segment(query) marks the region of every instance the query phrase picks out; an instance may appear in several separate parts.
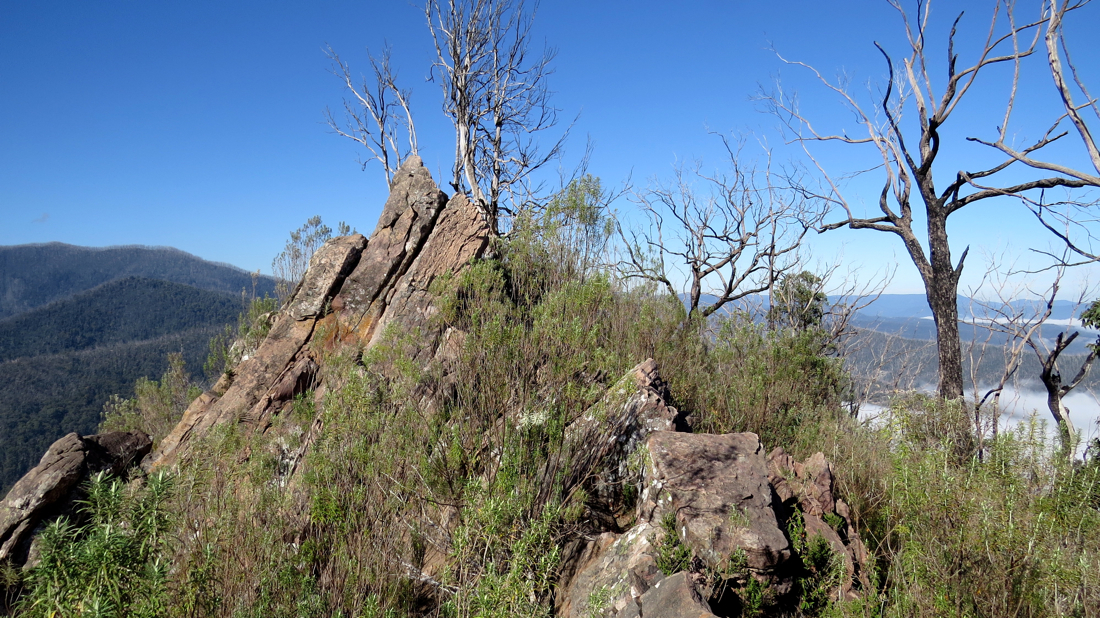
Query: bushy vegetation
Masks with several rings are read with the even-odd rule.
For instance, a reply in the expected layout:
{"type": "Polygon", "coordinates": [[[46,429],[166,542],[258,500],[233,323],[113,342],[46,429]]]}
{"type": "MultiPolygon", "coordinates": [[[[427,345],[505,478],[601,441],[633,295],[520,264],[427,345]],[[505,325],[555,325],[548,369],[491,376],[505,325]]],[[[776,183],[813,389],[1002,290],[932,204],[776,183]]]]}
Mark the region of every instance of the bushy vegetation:
{"type": "Polygon", "coordinates": [[[103,419],[99,427],[99,432],[120,431],[142,431],[149,435],[156,443],[168,433],[180,420],[187,407],[202,391],[192,380],[186,369],[186,364],[181,354],[173,353],[168,356],[169,368],[158,381],[142,377],[134,384],[134,398],[124,398],[114,395],[104,406],[103,419]]]}
{"type": "MultiPolygon", "coordinates": [[[[846,616],[1097,616],[1100,608],[1100,466],[1095,459],[1070,462],[1035,422],[997,436],[976,436],[968,408],[921,397],[900,397],[878,423],[862,423],[844,410],[847,374],[814,319],[783,320],[738,313],[720,321],[689,320],[681,301],[644,286],[628,287],[600,263],[610,229],[596,182],[574,185],[540,215],[517,218],[511,236],[494,248],[495,256],[435,282],[441,311],[418,333],[389,329],[367,353],[357,346],[313,350],[322,358],[324,393],[304,393],[261,434],[230,422],[206,437],[180,471],[166,509],[174,516],[159,537],[166,566],[143,571],[122,583],[132,607],[161,607],[156,615],[188,617],[550,616],[566,538],[615,526],[594,520],[589,497],[567,481],[566,428],[606,394],[625,372],[649,356],[657,360],[674,401],[697,432],[756,431],[767,449],[782,446],[799,460],[821,450],[835,466],[838,494],[851,506],[852,520],[870,550],[869,583],[856,599],[839,599],[835,589],[846,575],[840,559],[821,537],[808,537],[796,511],[785,524],[800,569],[792,590],[782,599],[733,560],[739,615],[846,616]],[[453,360],[445,367],[420,362],[426,341],[439,341],[453,360]]],[[[665,572],[684,570],[693,560],[666,521],[657,542],[665,572]]],[[[70,552],[94,535],[95,523],[77,533],[55,534],[57,551],[70,552]]],[[[29,599],[67,598],[68,592],[32,575],[29,599]]],[[[168,374],[158,383],[146,383],[150,402],[180,391],[168,374]]],[[[237,334],[250,333],[261,306],[237,334]]]]}
{"type": "Polygon", "coordinates": [[[173,479],[165,473],[154,474],[145,481],[128,484],[101,473],[92,478],[85,488],[86,497],[78,510],[82,525],[64,517],[48,525],[38,538],[39,552],[37,563],[27,571],[23,584],[27,590],[17,607],[17,615],[29,618],[153,618],[165,615],[168,609],[169,553],[166,534],[173,520],[166,504],[173,491],[173,479]]]}

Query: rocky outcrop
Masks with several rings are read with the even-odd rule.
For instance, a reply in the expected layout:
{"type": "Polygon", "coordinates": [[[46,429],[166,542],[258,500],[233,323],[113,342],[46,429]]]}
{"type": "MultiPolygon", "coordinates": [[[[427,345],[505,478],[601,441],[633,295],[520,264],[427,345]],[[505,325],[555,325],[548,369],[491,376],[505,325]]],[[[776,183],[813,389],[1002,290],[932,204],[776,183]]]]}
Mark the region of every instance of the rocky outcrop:
{"type": "Polygon", "coordinates": [[[417,156],[408,158],[397,174],[375,231],[369,239],[357,234],[330,240],[313,256],[304,279],[276,318],[269,334],[252,357],[240,363],[231,384],[219,395],[216,388],[193,402],[179,423],[146,461],[146,469],[173,464],[190,451],[190,444],[225,422],[243,423],[247,432],[266,431],[272,419],[300,393],[321,387],[319,349],[340,344],[359,344],[366,350],[376,343],[389,323],[408,332],[418,331],[423,362],[435,356],[443,332],[428,332],[427,326],[436,309],[436,296],[428,289],[434,280],[445,273],[456,273],[487,249],[490,235],[484,220],[463,195],[448,200],[417,156]]]}
{"type": "Polygon", "coordinates": [[[790,543],[779,525],[773,505],[773,490],[769,483],[763,448],[755,433],[716,435],[659,432],[649,437],[648,443],[649,467],[639,509],[640,520],[660,522],[666,514],[674,518],[682,541],[709,566],[723,567],[738,550],[744,552],[748,567],[759,572],[772,572],[790,558],[790,543]]]}
{"type": "Polygon", "coordinates": [[[315,253],[310,262],[310,268],[254,355],[238,364],[231,383],[220,397],[214,389],[192,402],[177,425],[160,443],[145,466],[150,467],[173,464],[194,438],[205,435],[214,426],[227,422],[244,422],[252,428],[263,427],[267,421],[298,393],[310,387],[317,366],[310,351],[306,348],[333,295],[358,263],[367,240],[361,235],[356,234],[330,240],[315,253]]]}
{"type": "Polygon", "coordinates": [[[607,393],[567,429],[565,450],[567,465],[566,489],[571,490],[579,486],[588,494],[589,516],[614,519],[605,523],[605,528],[615,530],[624,523],[633,519],[632,506],[625,500],[624,492],[635,495],[641,484],[642,462],[636,455],[652,432],[688,429],[685,421],[676,408],[667,405],[668,393],[654,360],[648,359],[635,367],[608,389],[607,393]]]}
{"type": "Polygon", "coordinates": [[[18,481],[0,504],[0,563],[7,561],[18,566],[26,562],[32,536],[40,524],[71,512],[81,486],[91,475],[103,471],[117,475],[139,461],[149,452],[152,445],[150,438],[142,432],[113,432],[82,437],[75,433],[68,434],[51,445],[39,464],[18,481]]]}
{"type": "Polygon", "coordinates": [[[727,607],[751,578],[769,585],[776,603],[796,589],[792,584],[797,578],[809,576],[792,544],[787,524],[796,513],[804,524],[799,541],[820,537],[828,541],[844,563],[846,577],[836,594],[855,595],[858,586],[867,584],[864,570],[867,554],[851,524],[846,505],[834,496],[832,467],[819,452],[801,464],[778,449],[767,458],[757,435],[750,433],[715,435],[651,431],[632,459],[644,461],[641,493],[634,512],[636,523],[622,534],[607,531],[588,543],[574,549],[562,577],[556,603],[559,616],[649,616],[713,616],[710,604],[727,607]],[[671,564],[668,557],[674,548],[691,558],[684,564],[671,564]],[[826,522],[826,518],[841,522],[840,530],[826,522]]]}

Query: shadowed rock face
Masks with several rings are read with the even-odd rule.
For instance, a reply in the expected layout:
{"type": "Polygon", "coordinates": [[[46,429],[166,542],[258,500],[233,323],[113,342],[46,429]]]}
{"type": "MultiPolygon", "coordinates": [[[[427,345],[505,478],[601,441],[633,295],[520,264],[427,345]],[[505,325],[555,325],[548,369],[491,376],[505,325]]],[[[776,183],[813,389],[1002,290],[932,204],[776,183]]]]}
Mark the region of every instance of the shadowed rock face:
{"type": "Polygon", "coordinates": [[[357,234],[329,240],[312,258],[305,277],[276,318],[270,332],[253,356],[240,364],[230,385],[206,393],[190,405],[180,421],[143,465],[148,469],[174,464],[189,453],[190,445],[221,423],[241,422],[246,432],[267,431],[273,418],[297,396],[311,389],[321,389],[318,350],[325,345],[357,342],[367,350],[380,338],[387,324],[418,335],[424,362],[434,357],[442,332],[428,332],[429,320],[436,311],[436,297],[428,290],[434,280],[445,273],[457,273],[487,249],[490,235],[484,220],[463,195],[450,199],[439,189],[418,157],[410,157],[396,175],[377,227],[369,239],[357,234]]]}
{"type": "Polygon", "coordinates": [[[87,478],[101,470],[117,475],[149,453],[152,444],[149,436],[140,432],[113,432],[82,437],[73,432],[56,441],[48,450],[38,465],[17,482],[0,505],[0,562],[9,561],[17,567],[25,563],[33,534],[40,523],[71,513],[79,488],[87,478]]]}

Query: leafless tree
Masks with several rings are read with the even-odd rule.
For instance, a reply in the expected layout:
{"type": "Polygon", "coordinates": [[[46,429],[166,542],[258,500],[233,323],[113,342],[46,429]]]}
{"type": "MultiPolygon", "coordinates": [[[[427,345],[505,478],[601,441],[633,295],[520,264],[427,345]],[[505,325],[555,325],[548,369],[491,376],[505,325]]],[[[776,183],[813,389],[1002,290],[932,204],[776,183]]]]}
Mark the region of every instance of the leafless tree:
{"type": "MultiPolygon", "coordinates": [[[[973,140],[995,148],[1012,158],[1033,168],[1076,179],[1089,186],[1100,186],[1100,147],[1088,123],[1100,121],[1100,106],[1089,91],[1072,59],[1065,35],[1064,22],[1070,14],[1088,4],[1092,0],[1043,0],[1043,13],[1045,20],[1043,36],[1050,73],[1064,111],[1047,129],[1042,139],[1030,148],[1020,150],[1008,143],[1007,122],[1012,109],[1012,99],[996,140],[973,140]],[[1077,135],[1087,154],[1091,170],[1080,169],[1040,157],[1036,152],[1040,146],[1065,137],[1071,131],[1077,135]],[[1067,121],[1072,126],[1068,129],[1062,128],[1067,121]],[[1083,101],[1074,100],[1082,96],[1083,101]]],[[[1099,221],[1090,208],[1096,203],[1082,203],[1076,200],[1047,202],[1042,194],[1038,199],[1026,197],[1025,202],[1044,227],[1063,241],[1073,252],[1089,261],[1100,261],[1100,252],[1091,246],[1095,238],[1091,231],[1099,221]]],[[[1014,93],[1019,77],[1018,73],[1013,84],[1014,93]]]]}
{"type": "Polygon", "coordinates": [[[391,50],[387,45],[380,58],[367,53],[373,73],[373,81],[368,83],[364,77],[361,86],[356,86],[349,67],[330,46],[325,52],[333,62],[332,73],[340,78],[352,98],[344,100],[345,121],[339,123],[331,110],[326,109],[325,115],[328,126],[336,133],[362,144],[372,154],[369,158],[360,162],[364,169],[371,161],[378,160],[382,166],[388,188],[392,182],[393,175],[408,155],[417,155],[418,151],[415,128],[409,103],[410,91],[399,88],[391,63],[391,50]],[[405,133],[408,145],[403,144],[400,133],[405,133]]]}
{"type": "Polygon", "coordinates": [[[739,148],[735,149],[724,139],[730,165],[729,170],[721,174],[705,174],[698,164],[690,168],[678,165],[671,183],[654,183],[647,189],[634,192],[635,200],[648,220],[648,228],[641,232],[625,230],[620,222],[618,230],[625,254],[618,267],[624,276],[656,282],[674,296],[680,294],[678,269],[684,269],[688,314],[708,317],[734,301],[769,290],[781,276],[800,265],[798,251],[805,236],[821,218],[814,205],[799,192],[785,189],[783,183],[775,183],[770,164],[762,170],[742,164],[739,148]],[[703,293],[713,293],[716,298],[708,304],[702,305],[703,293]]]}
{"type": "Polygon", "coordinates": [[[437,50],[431,77],[441,85],[444,95],[443,110],[453,123],[456,134],[455,160],[451,184],[454,190],[468,193],[494,231],[499,231],[499,215],[512,215],[531,192],[531,174],[559,155],[565,138],[564,134],[547,150],[541,152],[536,135],[556,127],[559,112],[551,103],[547,82],[555,52],[548,47],[534,53],[531,48],[532,26],[538,3],[527,5],[521,0],[428,0],[424,11],[437,50]]]}
{"type": "MultiPolygon", "coordinates": [[[[958,322],[957,291],[967,252],[966,248],[955,261],[947,230],[948,217],[971,204],[1006,196],[1032,198],[1047,188],[1098,186],[1097,178],[1054,164],[1029,166],[1044,175],[1023,180],[1018,172],[1028,169],[1021,165],[1060,137],[1049,133],[1018,151],[1003,147],[1005,158],[996,164],[973,170],[961,170],[948,174],[936,164],[942,149],[960,142],[948,141],[942,130],[967,94],[986,85],[977,78],[993,65],[1014,66],[1012,87],[998,139],[992,144],[1002,144],[1019,87],[1022,63],[1035,53],[1045,25],[1052,26],[1041,17],[1023,24],[1016,22],[1012,2],[997,2],[979,52],[971,64],[959,66],[953,43],[962,15],[955,20],[947,40],[946,76],[937,83],[929,70],[930,52],[926,47],[931,11],[929,1],[917,0],[915,20],[905,11],[901,0],[887,0],[902,18],[906,56],[897,64],[882,44],[874,43],[886,61],[890,76],[882,97],[865,104],[849,90],[846,81],[831,81],[807,63],[783,60],[789,64],[807,68],[853,112],[861,133],[819,131],[795,100],[779,87],[761,99],[785,124],[820,173],[823,189],[806,188],[807,193],[830,203],[842,216],[821,227],[822,231],[842,228],[874,230],[898,236],[920,274],[937,329],[940,397],[952,399],[963,397],[963,368],[958,322]],[[839,177],[828,173],[813,153],[813,143],[833,142],[870,148],[881,162],[873,171],[883,174],[876,215],[863,215],[840,185],[839,177]],[[923,218],[928,230],[924,235],[916,227],[923,218]]],[[[1081,3],[1066,7],[1066,12],[1079,7],[1081,3]]]]}
{"type": "MultiPolygon", "coordinates": [[[[990,319],[983,325],[991,333],[1002,333],[1008,337],[1005,353],[1005,368],[999,383],[988,390],[982,398],[977,400],[977,410],[990,400],[997,409],[997,401],[1010,378],[1016,375],[1022,364],[1024,352],[1029,349],[1034,353],[1040,369],[1039,377],[1047,394],[1048,409],[1056,422],[1065,447],[1070,450],[1076,443],[1076,431],[1069,416],[1069,410],[1064,403],[1065,397],[1083,382],[1089,373],[1100,348],[1100,335],[1092,345],[1073,378],[1067,383],[1063,381],[1058,360],[1080,334],[1080,331],[1063,330],[1057,334],[1052,343],[1043,337],[1043,329],[1052,315],[1067,265],[1064,261],[1055,267],[1053,280],[1037,306],[1011,299],[1005,294],[1003,285],[996,286],[999,302],[983,304],[990,319]]],[[[1084,305],[1086,291],[1082,291],[1076,302],[1074,313],[1084,305]]],[[[1095,326],[1088,312],[1084,324],[1095,326]]]]}

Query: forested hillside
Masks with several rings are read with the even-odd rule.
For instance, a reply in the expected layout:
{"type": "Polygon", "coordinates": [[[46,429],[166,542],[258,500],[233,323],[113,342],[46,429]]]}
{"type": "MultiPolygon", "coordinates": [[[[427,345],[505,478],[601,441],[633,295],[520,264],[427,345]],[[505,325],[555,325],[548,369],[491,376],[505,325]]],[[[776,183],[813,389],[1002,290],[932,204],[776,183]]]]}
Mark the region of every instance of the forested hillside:
{"type": "Polygon", "coordinates": [[[0,319],[76,294],[113,280],[130,276],[139,276],[185,284],[202,289],[239,294],[243,291],[260,296],[274,292],[274,280],[269,277],[259,277],[254,280],[251,274],[233,266],[210,262],[176,249],[160,247],[129,246],[100,248],[74,246],[60,243],[0,247],[0,319]]]}
{"type": "Polygon", "coordinates": [[[0,493],[36,463],[49,444],[68,432],[94,433],[106,400],[112,395],[131,396],[137,378],[160,376],[168,366],[168,353],[181,353],[190,372],[200,376],[211,338],[236,320],[242,309],[240,293],[213,292],[177,283],[129,276],[0,321],[0,493]]]}

